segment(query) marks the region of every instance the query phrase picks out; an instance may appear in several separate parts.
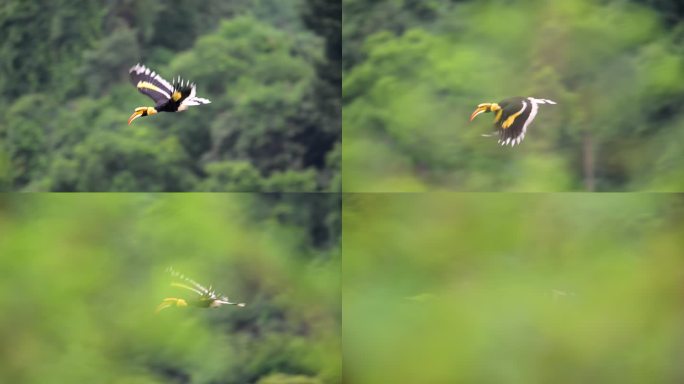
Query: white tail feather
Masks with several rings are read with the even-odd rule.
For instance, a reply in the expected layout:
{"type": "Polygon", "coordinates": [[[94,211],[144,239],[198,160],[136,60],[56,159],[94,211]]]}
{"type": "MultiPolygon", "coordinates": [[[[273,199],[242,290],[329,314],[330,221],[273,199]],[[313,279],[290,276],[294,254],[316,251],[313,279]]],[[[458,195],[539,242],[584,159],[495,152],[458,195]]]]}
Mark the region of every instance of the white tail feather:
{"type": "Polygon", "coordinates": [[[211,103],[211,101],[207,99],[195,97],[189,97],[181,103],[190,106],[194,106],[203,104],[207,104],[211,103]]]}
{"type": "Polygon", "coordinates": [[[556,102],[548,99],[544,99],[528,98],[529,99],[537,104],[557,104],[556,102]]]}

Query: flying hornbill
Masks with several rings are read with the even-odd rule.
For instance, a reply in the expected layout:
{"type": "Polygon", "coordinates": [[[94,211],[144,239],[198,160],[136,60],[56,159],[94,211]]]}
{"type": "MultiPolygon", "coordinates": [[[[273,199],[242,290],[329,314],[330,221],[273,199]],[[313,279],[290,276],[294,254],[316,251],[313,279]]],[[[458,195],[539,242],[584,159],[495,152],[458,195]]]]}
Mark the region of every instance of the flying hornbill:
{"type": "Polygon", "coordinates": [[[496,112],[494,123],[496,127],[499,138],[498,142],[502,145],[510,144],[512,146],[521,142],[524,138],[527,129],[536,116],[539,104],[556,104],[556,102],[546,99],[538,99],[531,97],[512,97],[504,100],[498,103],[483,103],[478,105],[476,110],[470,115],[470,122],[479,114],[485,112],[496,112]]]}
{"type": "Polygon", "coordinates": [[[224,305],[235,305],[239,307],[244,307],[246,303],[238,303],[230,302],[228,298],[214,291],[211,287],[207,288],[203,286],[191,279],[168,267],[167,271],[174,277],[190,284],[191,285],[175,282],[170,284],[171,286],[183,288],[194,292],[200,296],[195,298],[186,300],[181,298],[165,298],[155,311],[158,312],[171,306],[184,307],[191,306],[205,308],[215,308],[224,305]]]}
{"type": "Polygon", "coordinates": [[[196,85],[180,79],[175,79],[171,84],[164,79],[158,74],[141,64],[135,64],[129,71],[131,81],[139,91],[153,99],[156,104],[154,107],[137,107],[128,120],[128,124],[139,117],[152,115],[162,112],[177,112],[184,111],[190,106],[211,103],[208,99],[200,98],[196,97],[196,85]]]}

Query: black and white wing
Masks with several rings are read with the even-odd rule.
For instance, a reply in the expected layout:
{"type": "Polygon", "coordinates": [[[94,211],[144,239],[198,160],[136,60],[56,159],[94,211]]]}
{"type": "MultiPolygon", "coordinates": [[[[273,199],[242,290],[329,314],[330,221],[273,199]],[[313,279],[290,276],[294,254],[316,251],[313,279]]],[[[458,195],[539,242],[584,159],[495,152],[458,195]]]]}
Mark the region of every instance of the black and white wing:
{"type": "Polygon", "coordinates": [[[173,268],[169,267],[166,271],[173,276],[190,284],[189,286],[184,284],[173,283],[172,285],[180,287],[191,290],[195,292],[201,296],[205,296],[205,295],[209,296],[214,293],[212,290],[205,287],[193,280],[174,270],[173,268]]]}
{"type": "Polygon", "coordinates": [[[554,101],[546,99],[539,99],[529,97],[521,99],[519,103],[510,104],[504,107],[502,118],[497,125],[499,136],[498,142],[502,145],[509,145],[513,146],[520,143],[525,137],[528,127],[535,118],[538,111],[538,105],[543,104],[556,104],[554,101]]]}
{"type": "Polygon", "coordinates": [[[159,75],[145,66],[140,64],[136,64],[129,71],[131,81],[136,88],[142,93],[153,99],[156,104],[160,104],[170,99],[172,96],[174,90],[173,86],[159,75]]]}

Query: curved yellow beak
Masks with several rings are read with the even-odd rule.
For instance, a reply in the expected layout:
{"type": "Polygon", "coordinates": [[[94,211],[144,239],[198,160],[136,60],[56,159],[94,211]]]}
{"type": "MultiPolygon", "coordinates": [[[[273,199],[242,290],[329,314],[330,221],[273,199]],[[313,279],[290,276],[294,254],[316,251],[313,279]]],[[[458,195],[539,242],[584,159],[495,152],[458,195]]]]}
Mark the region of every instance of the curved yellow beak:
{"type": "Polygon", "coordinates": [[[132,121],[144,115],[144,110],[137,110],[129,117],[128,121],[128,125],[129,125],[133,122],[132,121]]]}
{"type": "Polygon", "coordinates": [[[482,104],[477,107],[477,108],[471,115],[469,121],[471,121],[478,115],[489,110],[489,105],[487,104],[482,104]]]}

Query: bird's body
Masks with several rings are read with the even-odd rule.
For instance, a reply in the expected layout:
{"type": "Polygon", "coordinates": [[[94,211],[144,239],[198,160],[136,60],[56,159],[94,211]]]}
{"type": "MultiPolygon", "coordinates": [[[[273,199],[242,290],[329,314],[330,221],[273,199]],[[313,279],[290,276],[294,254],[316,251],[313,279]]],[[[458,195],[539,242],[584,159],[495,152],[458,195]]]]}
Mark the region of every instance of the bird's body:
{"type": "Polygon", "coordinates": [[[207,288],[203,286],[191,279],[177,272],[171,268],[167,270],[172,276],[180,280],[184,281],[184,283],[173,282],[170,286],[186,289],[195,293],[199,296],[187,299],[173,297],[171,298],[165,298],[157,308],[157,312],[172,306],[181,307],[185,307],[190,306],[204,308],[215,308],[224,305],[235,305],[239,307],[244,307],[245,303],[238,303],[230,302],[228,298],[214,291],[211,287],[207,288]]]}
{"type": "Polygon", "coordinates": [[[152,99],[155,103],[155,107],[138,107],[130,117],[127,124],[129,124],[138,117],[152,115],[161,112],[177,112],[184,111],[190,106],[211,103],[208,99],[196,97],[196,85],[180,79],[175,79],[171,84],[153,71],[141,64],[135,64],[129,71],[131,81],[139,91],[152,99]]]}
{"type": "Polygon", "coordinates": [[[479,104],[477,108],[471,115],[470,119],[471,121],[479,114],[485,112],[495,112],[495,118],[494,122],[499,138],[498,142],[502,145],[512,145],[519,144],[524,138],[529,126],[536,116],[539,104],[556,104],[554,101],[546,99],[539,99],[531,97],[512,97],[504,100],[498,103],[487,103],[479,104]]]}

